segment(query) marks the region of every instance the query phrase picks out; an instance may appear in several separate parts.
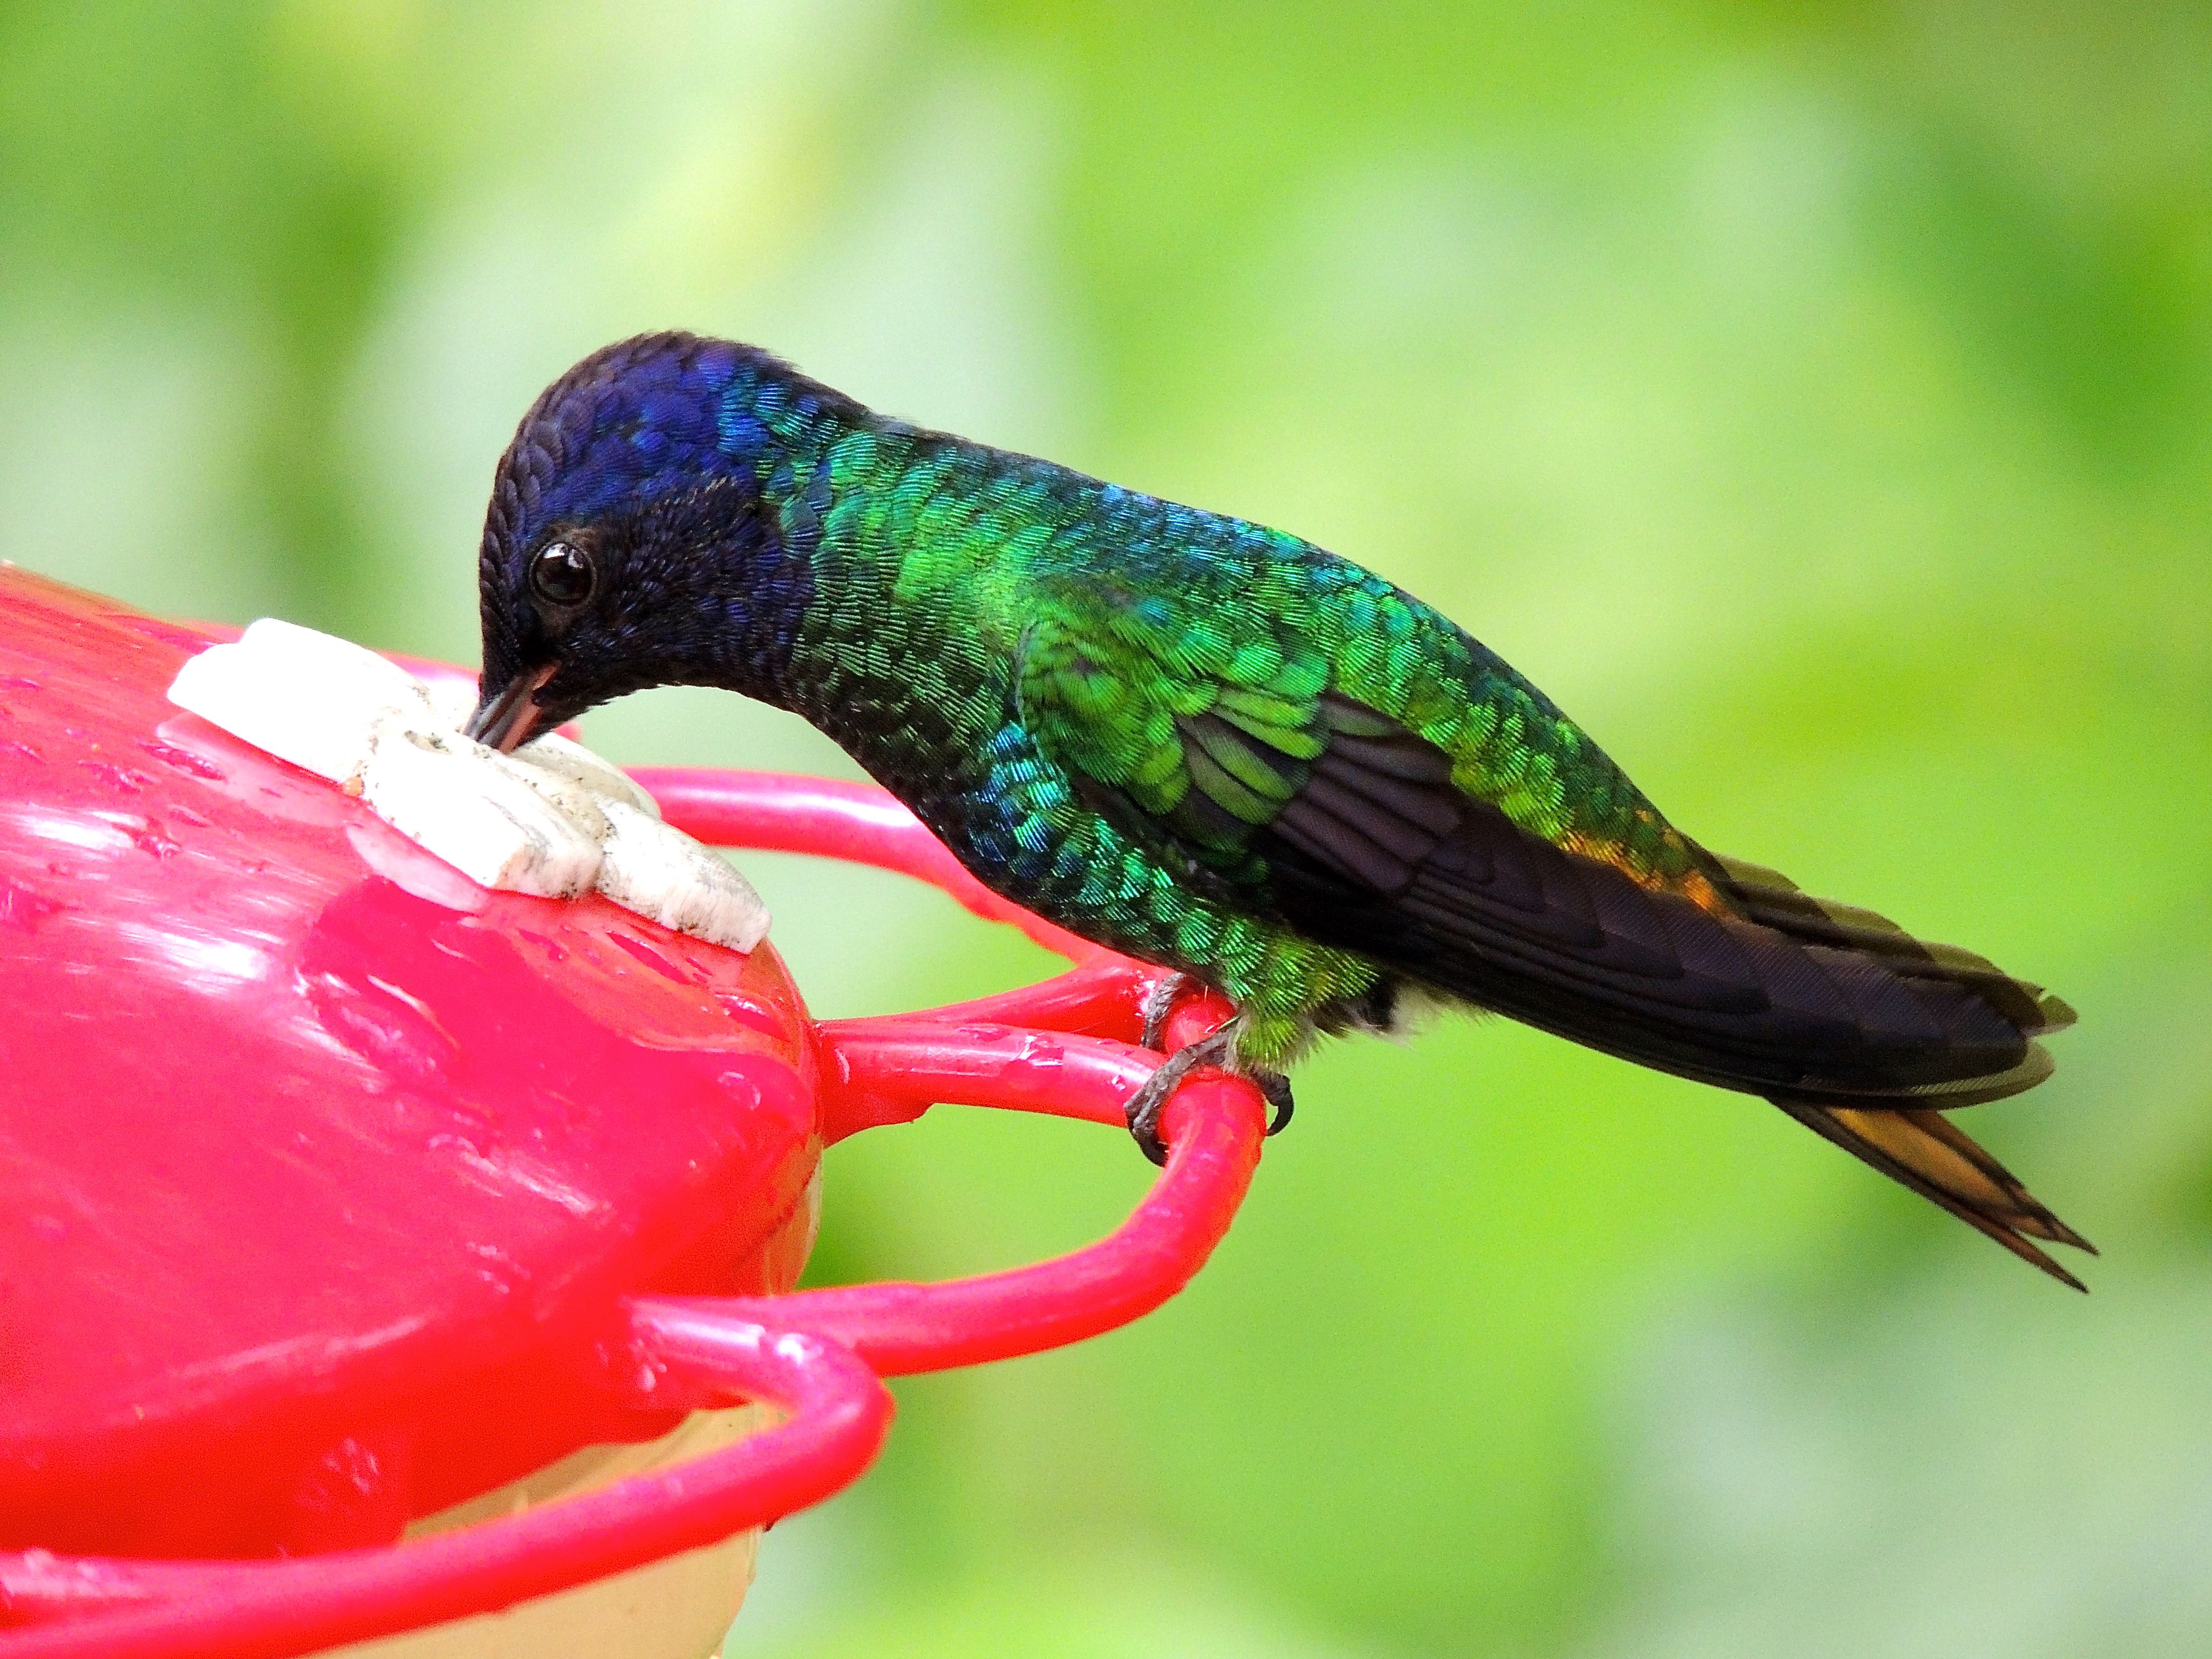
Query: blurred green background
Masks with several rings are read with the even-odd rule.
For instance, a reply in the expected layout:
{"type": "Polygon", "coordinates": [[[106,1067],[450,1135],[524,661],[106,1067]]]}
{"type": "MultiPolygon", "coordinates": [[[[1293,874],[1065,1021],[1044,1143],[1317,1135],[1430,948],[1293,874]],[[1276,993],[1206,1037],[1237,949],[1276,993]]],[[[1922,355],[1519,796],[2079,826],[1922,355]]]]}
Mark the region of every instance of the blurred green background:
{"type": "MultiPolygon", "coordinates": [[[[472,560],[490,468],[528,398],[575,356],[628,331],[678,325],[764,343],[880,408],[1305,535],[1376,567],[1449,611],[1561,700],[1694,835],[2046,980],[2081,1009],[2054,1083],[1968,1122],[2107,1253],[2075,1297],[1754,1103],[1637,1071],[1504,1024],[1450,1023],[1411,1047],[1339,1046],[1301,1073],[1300,1113],[1210,1271],[1143,1326],[1066,1354],[907,1384],[889,1454],[852,1493],[774,1532],[732,1656],[956,1655],[2167,1656],[2212,1644],[2212,14],[2203,3],[1321,5],[67,5],[0,4],[0,507],[14,559],[161,611],[237,620],[274,612],[402,650],[473,660],[472,560]]],[[[1071,1248],[1113,1224],[1149,1173],[1119,1136],[950,1110],[832,1153],[817,1278],[945,1275],[1071,1248]]],[[[1042,956],[895,879],[759,860],[781,945],[820,1013],[882,1011],[981,993],[1047,970],[1042,956]]],[[[661,692],[593,715],[586,736],[620,758],[853,769],[809,730],[731,697],[661,692]]]]}

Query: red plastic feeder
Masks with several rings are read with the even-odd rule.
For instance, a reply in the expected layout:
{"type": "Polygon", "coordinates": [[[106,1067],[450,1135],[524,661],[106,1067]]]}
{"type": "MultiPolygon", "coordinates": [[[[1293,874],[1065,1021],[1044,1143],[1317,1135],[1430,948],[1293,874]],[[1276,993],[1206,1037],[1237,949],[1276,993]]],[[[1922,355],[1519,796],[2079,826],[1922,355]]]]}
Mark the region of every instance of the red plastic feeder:
{"type": "MultiPolygon", "coordinates": [[[[985,1002],[890,1018],[814,1023],[771,947],[743,957],[672,933],[594,896],[568,903],[477,889],[342,793],[168,705],[164,691],[183,659],[219,636],[0,568],[0,1656],[283,1656],[386,1638],[376,1653],[703,1655],[713,1650],[749,1578],[753,1528],[833,1493],[869,1466],[891,1415],[879,1377],[1036,1352],[1121,1325],[1176,1293],[1223,1234],[1256,1167],[1265,1109],[1249,1085],[1209,1073],[1183,1088],[1167,1116],[1170,1164],[1127,1224],[1104,1242],[1053,1262],[967,1280],[791,1292],[813,1238],[821,1147],[945,1101],[1082,1117],[1113,1126],[1158,1058],[1133,1045],[1155,971],[1094,949],[989,895],[890,798],[873,789],[749,773],[641,772],[671,822],[714,845],[817,852],[914,874],[1071,957],[1072,973],[985,1002]]],[[[1170,1047],[1209,1031],[1229,1011],[1206,998],[1178,1011],[1170,1047]]]]}

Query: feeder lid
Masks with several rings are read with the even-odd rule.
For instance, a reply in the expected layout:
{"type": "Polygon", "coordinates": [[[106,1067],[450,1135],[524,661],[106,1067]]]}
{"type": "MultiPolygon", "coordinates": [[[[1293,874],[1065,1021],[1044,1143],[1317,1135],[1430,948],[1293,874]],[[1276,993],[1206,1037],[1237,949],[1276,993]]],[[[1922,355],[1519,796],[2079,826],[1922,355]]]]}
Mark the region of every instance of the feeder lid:
{"type": "Polygon", "coordinates": [[[602,1389],[617,1298],[632,1291],[764,1294],[790,1288],[811,1238],[807,1194],[820,1149],[811,1042],[799,998],[771,948],[740,955],[673,933],[593,896],[568,902],[477,889],[325,781],[275,760],[169,704],[163,693],[184,659],[217,636],[0,568],[0,1546],[125,1554],[246,1554],[368,1543],[588,1442],[659,1432],[602,1389]]]}

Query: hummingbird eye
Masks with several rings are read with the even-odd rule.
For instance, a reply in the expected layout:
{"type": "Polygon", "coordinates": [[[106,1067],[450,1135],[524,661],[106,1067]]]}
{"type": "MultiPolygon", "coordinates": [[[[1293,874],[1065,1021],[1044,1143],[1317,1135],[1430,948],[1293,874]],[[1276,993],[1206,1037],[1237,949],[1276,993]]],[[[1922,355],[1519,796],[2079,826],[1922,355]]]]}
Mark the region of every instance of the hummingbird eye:
{"type": "Polygon", "coordinates": [[[590,556],[570,542],[554,541],[538,551],[531,561],[528,580],[533,595],[548,605],[566,609],[580,605],[591,598],[597,581],[597,568],[590,556]]]}

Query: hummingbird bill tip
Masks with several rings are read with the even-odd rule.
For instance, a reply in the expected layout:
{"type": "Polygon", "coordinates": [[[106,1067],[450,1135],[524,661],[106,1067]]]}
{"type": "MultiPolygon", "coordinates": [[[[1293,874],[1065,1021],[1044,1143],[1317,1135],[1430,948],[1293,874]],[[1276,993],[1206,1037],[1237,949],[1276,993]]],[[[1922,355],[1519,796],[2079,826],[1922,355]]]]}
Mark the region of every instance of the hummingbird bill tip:
{"type": "Polygon", "coordinates": [[[533,672],[516,675],[497,691],[483,699],[465,728],[465,735],[503,753],[511,753],[535,735],[542,711],[535,701],[536,694],[550,678],[559,665],[550,663],[533,672]]]}

